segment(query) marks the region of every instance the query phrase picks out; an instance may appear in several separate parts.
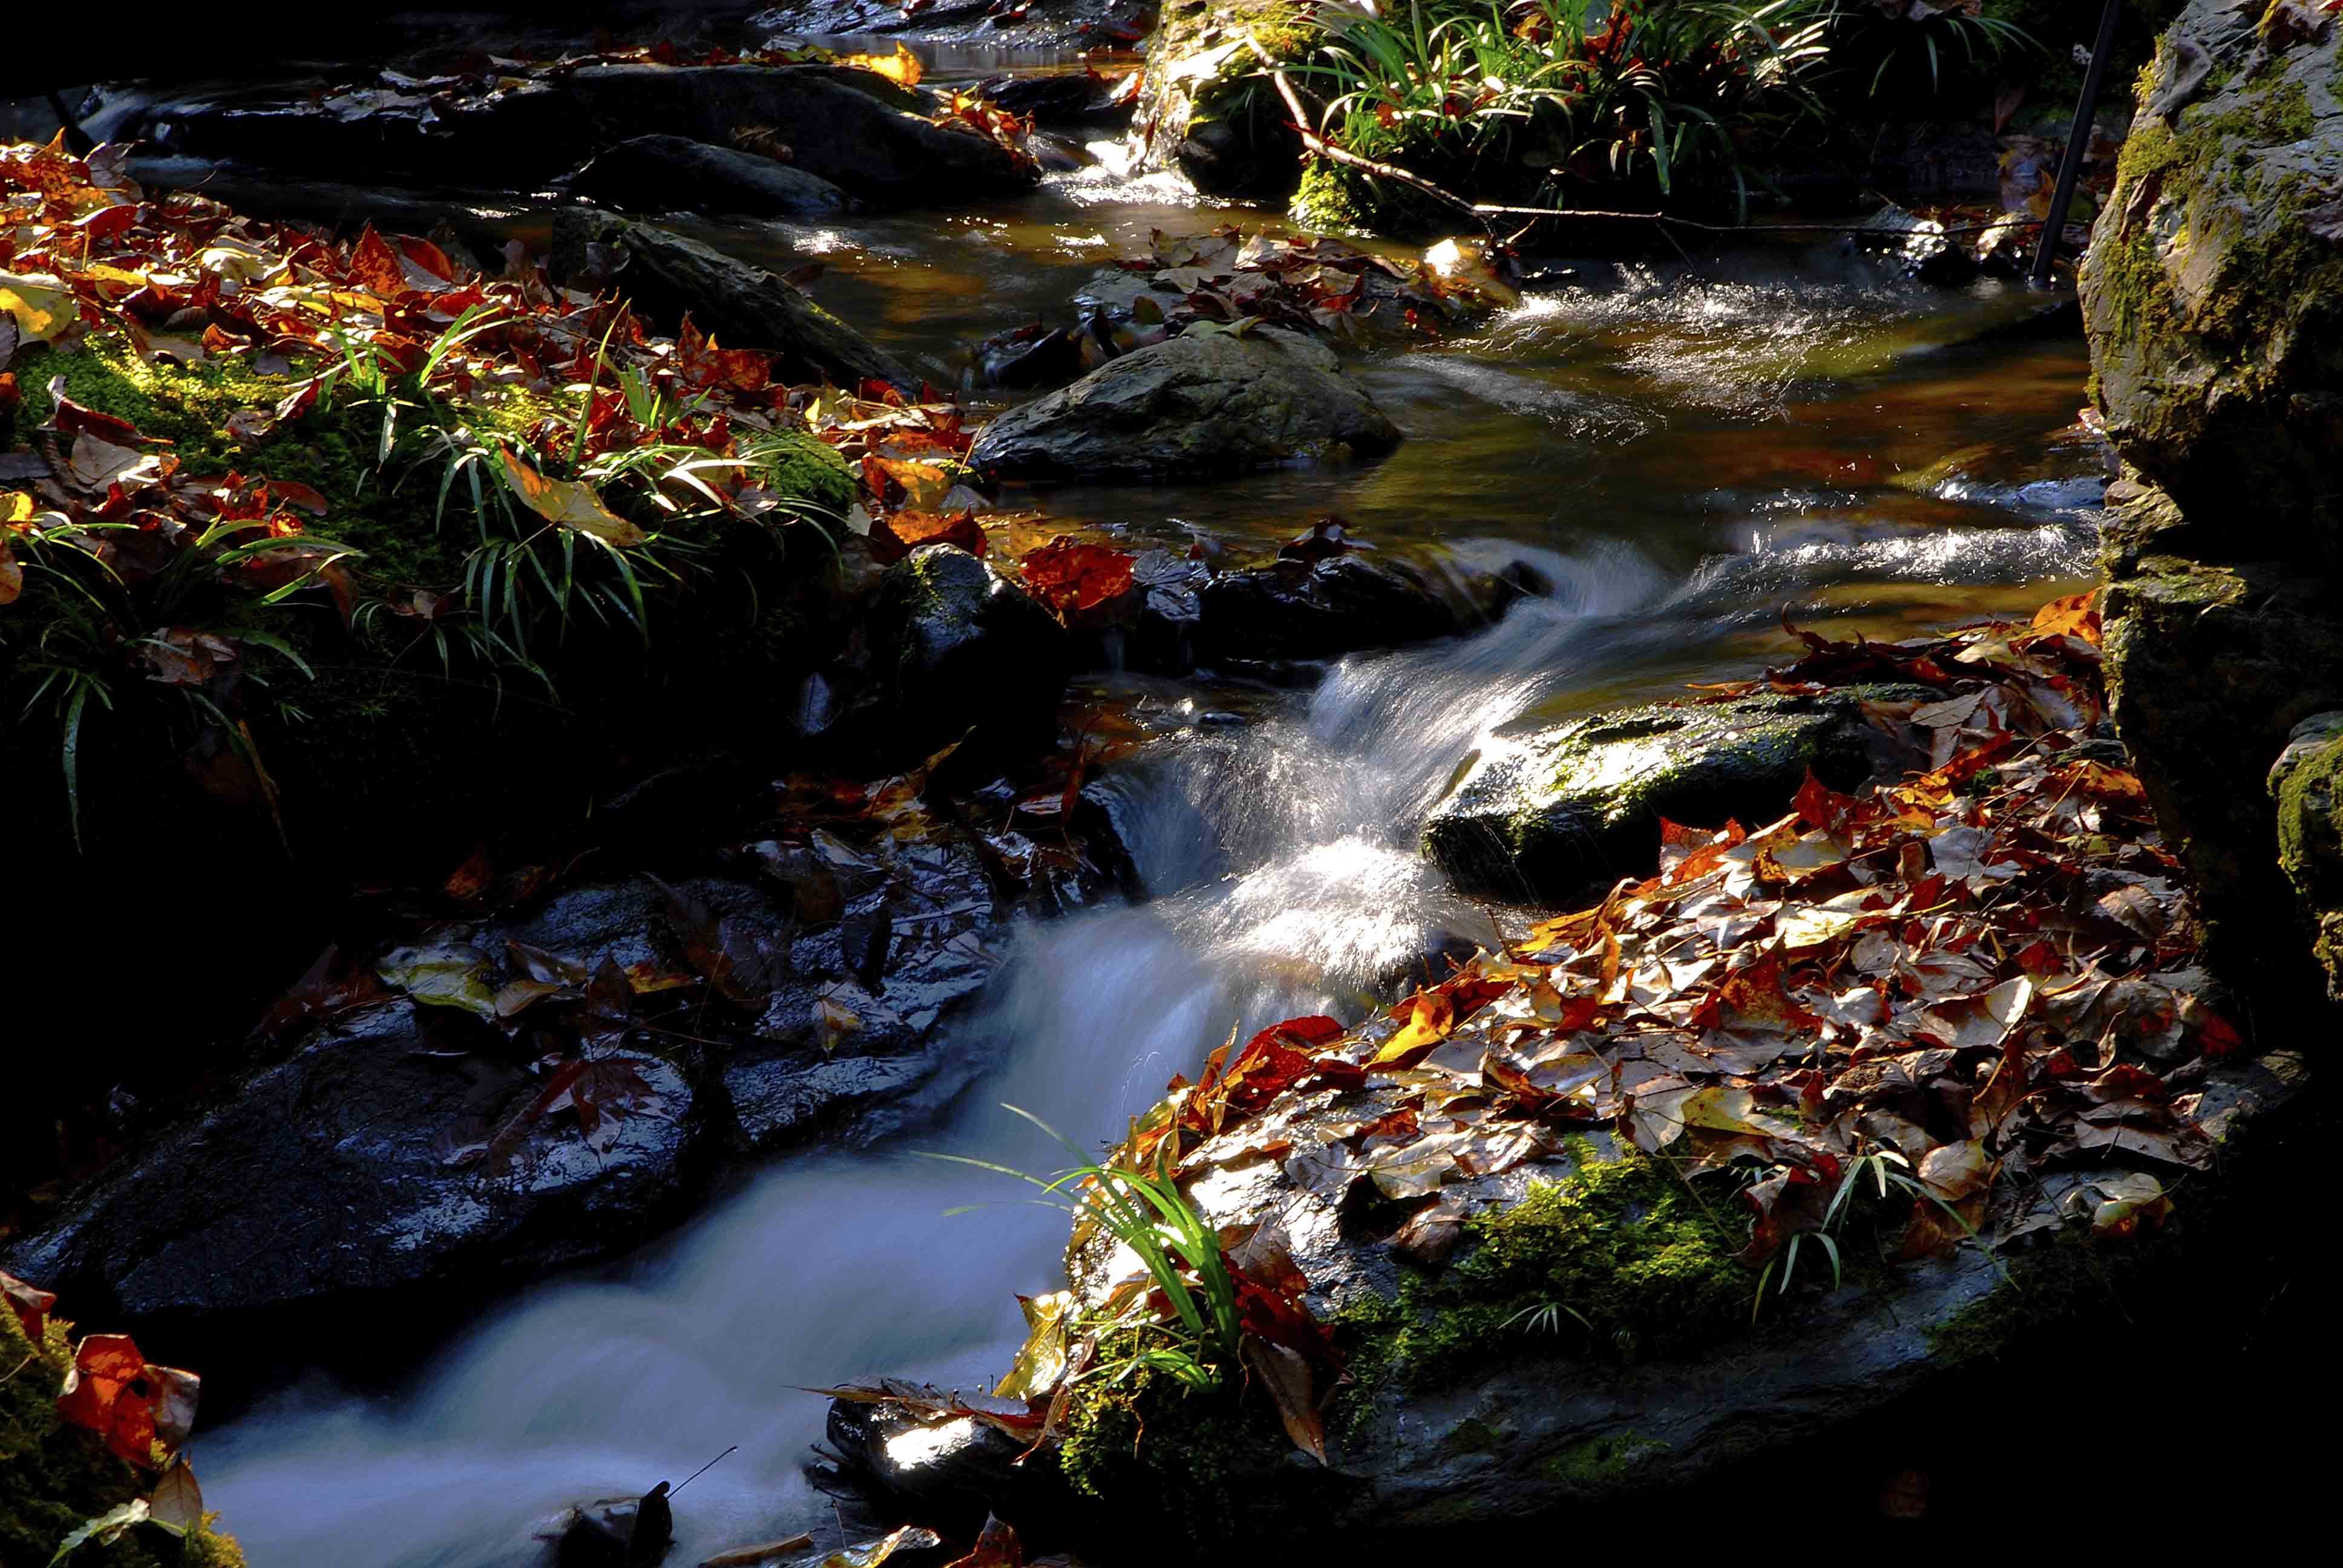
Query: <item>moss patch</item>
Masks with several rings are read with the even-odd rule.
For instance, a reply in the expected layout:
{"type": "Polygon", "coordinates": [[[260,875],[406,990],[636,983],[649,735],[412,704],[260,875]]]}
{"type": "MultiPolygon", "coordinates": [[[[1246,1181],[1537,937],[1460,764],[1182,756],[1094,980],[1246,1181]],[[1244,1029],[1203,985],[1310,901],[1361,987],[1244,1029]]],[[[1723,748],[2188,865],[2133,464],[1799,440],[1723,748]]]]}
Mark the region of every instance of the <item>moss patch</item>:
{"type": "Polygon", "coordinates": [[[1584,1149],[1577,1170],[1561,1181],[1535,1183],[1518,1205],[1474,1216],[1467,1224],[1468,1250],[1444,1272],[1406,1275],[1397,1299],[1356,1304],[1340,1317],[1355,1342],[1353,1416],[1380,1382],[1418,1391],[1458,1381],[1497,1357],[1534,1355],[1551,1345],[1619,1359],[1693,1352],[1744,1330],[1755,1278],[1733,1258],[1741,1241],[1658,1162],[1638,1155],[1606,1161],[1584,1149]]]}
{"type": "MultiPolygon", "coordinates": [[[[26,1340],[13,1312],[0,1309],[0,1563],[45,1565],[61,1540],[85,1522],[146,1493],[151,1480],[106,1452],[98,1437],[59,1422],[54,1406],[72,1356],[63,1326],[52,1321],[37,1347],[26,1340]]],[[[158,1527],[138,1526],[110,1546],[87,1545],[68,1561],[90,1568],[243,1568],[245,1558],[233,1539],[214,1532],[208,1521],[182,1542],[158,1527]]]]}

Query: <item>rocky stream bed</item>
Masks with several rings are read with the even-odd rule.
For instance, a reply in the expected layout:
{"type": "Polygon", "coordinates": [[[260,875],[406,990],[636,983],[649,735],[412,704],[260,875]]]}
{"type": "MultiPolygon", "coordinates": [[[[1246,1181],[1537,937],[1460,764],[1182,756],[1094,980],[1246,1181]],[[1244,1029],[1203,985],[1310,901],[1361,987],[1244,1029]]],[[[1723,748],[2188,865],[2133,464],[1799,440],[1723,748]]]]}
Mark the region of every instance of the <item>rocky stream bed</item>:
{"type": "MultiPolygon", "coordinates": [[[[801,441],[724,498],[783,543],[719,562],[641,653],[562,642],[558,701],[461,692],[420,727],[385,664],[331,642],[315,719],[243,729],[274,764],[213,829],[153,844],[156,811],[220,811],[222,766],[101,774],[26,855],[55,899],[9,910],[11,944],[43,952],[126,897],[252,930],[233,960],[182,940],[102,1005],[142,1094],[65,1053],[25,1071],[69,1112],[11,1111],[39,1197],[0,1216],[0,1266],[213,1384],[188,1452],[251,1563],[386,1568],[630,1561],[598,1510],[728,1455],[674,1502],[672,1563],[947,1562],[996,1513],[1038,1549],[1111,1566],[1310,1543],[1372,1559],[1526,1542],[1589,1510],[1725,1509],[1798,1485],[1817,1512],[1984,1520],[2007,1501],[1988,1453],[2006,1420],[2048,1442],[2047,1407],[2154,1418],[2147,1376],[2260,1381],[2304,1330],[2288,1212],[2326,1119],[2312,1078],[2343,992],[2343,657],[2336,614],[2343,144],[2337,21],[2307,0],[2192,0],[2141,85],[2139,116],[2069,303],[1852,231],[1631,255],[1294,236],[1170,51],[1126,88],[1086,66],[1146,38],[1139,7],[1039,2],[1007,22],[966,7],[780,6],[722,55],[413,56],[394,72],[312,64],[96,94],[82,126],[136,152],[9,151],[27,223],[0,267],[5,519],[225,517],[247,491],[185,477],[213,460],[305,487],[346,478],[335,387],[262,430],[259,354],[317,349],[306,288],[385,336],[492,300],[533,313],[524,377],[458,357],[482,429],[539,429],[569,367],[603,371],[679,387],[739,429],[801,441]],[[1051,1134],[1181,1185],[1249,1312],[1209,1393],[1134,1362],[1174,1305],[1123,1281],[1136,1262],[978,1166],[1063,1170],[1051,1134]],[[85,213],[138,208],[98,237],[154,252],[32,268],[85,213]],[[277,275],[278,218],[340,233],[277,275]],[[778,38],[854,33],[818,58],[778,38]]],[[[280,671],[259,638],[205,651],[204,680],[280,671]]],[[[387,487],[359,511],[377,562],[412,506],[387,487]]],[[[386,601],[425,639],[447,612],[417,577],[386,601]]],[[[0,778],[54,799],[55,755],[16,752],[0,778]]],[[[113,963],[60,954],[60,985],[98,996],[113,963]]],[[[2252,1442],[2212,1468],[2291,1484],[2252,1442]]],[[[1250,11],[1171,18],[1175,43],[1250,11]]]]}

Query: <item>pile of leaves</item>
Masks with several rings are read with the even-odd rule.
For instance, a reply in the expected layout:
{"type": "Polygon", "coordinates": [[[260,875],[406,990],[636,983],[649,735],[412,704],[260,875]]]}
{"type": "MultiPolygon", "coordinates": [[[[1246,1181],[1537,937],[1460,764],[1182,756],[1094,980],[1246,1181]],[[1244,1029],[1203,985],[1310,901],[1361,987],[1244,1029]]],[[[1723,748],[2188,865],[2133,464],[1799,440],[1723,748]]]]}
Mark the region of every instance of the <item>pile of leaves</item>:
{"type": "Polygon", "coordinates": [[[557,287],[516,246],[501,276],[481,274],[429,239],[364,232],[346,242],[295,226],[253,222],[200,196],[150,197],[124,175],[118,148],[74,157],[59,143],[0,147],[0,184],[10,222],[0,233],[0,638],[14,648],[15,709],[54,715],[68,794],[78,801],[77,740],[87,715],[158,684],[186,698],[170,724],[205,784],[231,799],[274,804],[246,717],[256,686],[308,673],[290,630],[304,606],[327,606],[347,633],[387,658],[419,643],[445,661],[452,646],[543,676],[532,634],[582,613],[647,636],[647,596],[690,583],[694,528],[740,525],[773,535],[808,519],[834,536],[841,521],[771,487],[795,437],[816,436],[860,465],[872,506],[848,508],[845,527],[860,533],[904,500],[901,480],[966,450],[957,408],[909,403],[890,388],[787,387],[768,354],[723,347],[685,320],[672,339],[649,333],[625,302],[557,287]],[[216,402],[226,387],[252,399],[190,443],[185,419],[176,442],[66,394],[68,357],[102,351],[156,368],[216,402]],[[371,500],[246,471],[277,467],[271,443],[298,446],[327,421],[372,451],[371,500]],[[370,559],[363,524],[403,480],[424,511],[414,546],[479,529],[427,581],[370,559]],[[46,409],[37,428],[20,417],[29,403],[46,409]]]}
{"type": "MultiPolygon", "coordinates": [[[[128,1334],[88,1334],[71,1341],[65,1324],[51,1317],[57,1298],[53,1294],[0,1271],[0,1302],[31,1349],[5,1376],[7,1381],[30,1373],[37,1363],[62,1378],[53,1407],[56,1422],[97,1438],[111,1461],[119,1461],[123,1485],[106,1489],[116,1495],[134,1485],[140,1493],[85,1522],[55,1543],[50,1563],[62,1562],[85,1543],[107,1544],[144,1523],[183,1540],[206,1527],[202,1494],[182,1448],[192,1430],[201,1384],[193,1373],[148,1362],[128,1334]]],[[[28,1461],[24,1480],[28,1486],[53,1471],[36,1456],[15,1455],[28,1461]]],[[[15,1497],[10,1513],[35,1499],[15,1497]]],[[[0,1333],[0,1345],[14,1338],[0,1333]]]]}
{"type": "MultiPolygon", "coordinates": [[[[1446,1261],[1473,1212],[1511,1201],[1507,1171],[1574,1169],[1568,1140],[1595,1131],[1738,1197],[1750,1219],[1744,1262],[1764,1269],[1810,1235],[1820,1251],[1856,1179],[1900,1186],[1915,1199],[1896,1254],[1906,1261],[2075,1221],[2118,1236],[2161,1221],[2175,1177],[2207,1167],[2214,1146],[2195,1113],[2209,1060],[2240,1050],[2240,1037],[2213,1005],[2177,862],[2156,829],[2139,781],[2104,731],[2097,613],[2087,597],[2046,605],[2030,625],[1992,622],[1902,642],[1831,641],[1807,632],[1796,663],[1702,699],[1894,680],[1933,689],[1935,700],[1874,704],[1873,718],[1926,744],[1929,769],[1849,796],[1808,779],[1789,815],[1755,828],[1667,826],[1655,873],[1621,881],[1599,904],[1535,924],[1353,1029],[1322,1015],[1291,1020],[1223,1046],[1131,1128],[1109,1166],[1175,1182],[1267,1159],[1332,1208],[1362,1189],[1408,1211],[1391,1235],[1396,1251],[1428,1267],[1446,1261]]],[[[1063,1386],[1015,1375],[1001,1391],[1031,1409],[969,1412],[1032,1432],[1063,1386]]],[[[1067,1308],[1043,1312],[1019,1366],[1065,1365],[1067,1308]]]]}

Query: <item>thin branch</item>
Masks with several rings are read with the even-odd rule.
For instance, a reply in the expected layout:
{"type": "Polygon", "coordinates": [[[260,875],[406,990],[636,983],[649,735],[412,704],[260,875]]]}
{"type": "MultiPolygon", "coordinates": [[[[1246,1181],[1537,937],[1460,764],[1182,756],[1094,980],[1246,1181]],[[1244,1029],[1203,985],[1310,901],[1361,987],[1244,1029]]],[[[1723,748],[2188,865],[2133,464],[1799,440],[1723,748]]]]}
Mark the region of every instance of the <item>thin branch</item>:
{"type": "Polygon", "coordinates": [[[1293,118],[1293,126],[1309,152],[1408,186],[1469,216],[1476,216],[1475,205],[1418,176],[1392,165],[1372,160],[1330,144],[1311,129],[1311,118],[1281,66],[1248,28],[1243,39],[1260,61],[1293,118]]]}
{"type": "MultiPolygon", "coordinates": [[[[1643,222],[1708,234],[1744,236],[1794,234],[1876,234],[1885,237],[1895,233],[1868,224],[1801,223],[1757,225],[1719,225],[1654,212],[1545,207],[1472,202],[1410,171],[1358,155],[1327,142],[1310,128],[1310,116],[1281,66],[1248,28],[1243,39],[1261,63],[1292,116],[1292,125],[1310,153],[1409,186],[1466,215],[1484,220],[1500,216],[1643,222]]],[[[1941,237],[1982,234],[2003,226],[2007,219],[1986,224],[1940,227],[1935,233],[1941,237]]],[[[2030,226],[2039,228],[2044,220],[2033,219],[2030,226]]]]}

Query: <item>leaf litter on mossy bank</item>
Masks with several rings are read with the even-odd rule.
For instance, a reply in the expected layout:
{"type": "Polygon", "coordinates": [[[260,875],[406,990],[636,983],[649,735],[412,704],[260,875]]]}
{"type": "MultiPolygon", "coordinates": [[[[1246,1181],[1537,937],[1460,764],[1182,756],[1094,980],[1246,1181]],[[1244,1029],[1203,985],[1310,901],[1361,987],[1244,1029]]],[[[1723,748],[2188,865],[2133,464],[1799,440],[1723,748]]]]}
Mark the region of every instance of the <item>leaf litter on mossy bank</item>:
{"type": "MultiPolygon", "coordinates": [[[[2087,596],[2046,605],[2029,625],[1991,621],[1895,644],[1802,636],[1805,656],[1785,668],[1693,699],[1896,681],[1942,694],[1868,707],[1932,765],[1847,796],[1808,779],[1788,816],[1755,829],[1666,826],[1655,875],[1622,880],[1600,904],[1529,925],[1353,1029],[1320,1017],[1291,1020],[1223,1047],[1132,1125],[1106,1167],[1170,1180],[1203,1209],[1222,1174],[1267,1171],[1287,1199],[1348,1214],[1429,1288],[1485,1266],[1504,1224],[1604,1171],[1640,1165],[1695,1201],[1684,1211],[1730,1299],[1702,1332],[1728,1335],[1767,1302],[1832,1288],[1854,1215],[1874,1229],[1882,1269],[1967,1247],[1996,1251],[2031,1231],[2075,1228],[2112,1245],[2161,1223],[2214,1148],[2194,1113],[2207,1063],[2243,1048],[2202,968],[2179,869],[2105,722],[2096,607],[2087,596]]],[[[1131,1301],[1132,1279],[1077,1234],[1072,1293],[1028,1304],[1033,1336],[980,1419],[1039,1442],[1055,1439],[1106,1302],[1131,1301]]],[[[1633,1327],[1592,1297],[1635,1279],[1657,1288],[1681,1271],[1640,1251],[1648,1201],[1605,1219],[1599,1204],[1570,1223],[1624,1228],[1586,1301],[1554,1298],[1539,1322],[1563,1336],[1633,1327]]],[[[933,1393],[882,1385],[846,1394],[940,1413],[933,1393]]],[[[1307,1399],[1322,1411],[1346,1385],[1337,1355],[1322,1366],[1307,1399]]],[[[1289,1300],[1304,1315],[1336,1305],[1296,1278],[1289,1300]]],[[[1221,1222],[1259,1220],[1256,1206],[1217,1214],[1221,1222]]],[[[1480,1352],[1503,1353],[1493,1319],[1480,1352]]]]}

